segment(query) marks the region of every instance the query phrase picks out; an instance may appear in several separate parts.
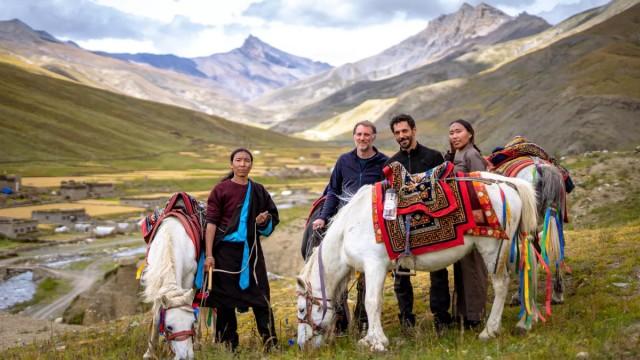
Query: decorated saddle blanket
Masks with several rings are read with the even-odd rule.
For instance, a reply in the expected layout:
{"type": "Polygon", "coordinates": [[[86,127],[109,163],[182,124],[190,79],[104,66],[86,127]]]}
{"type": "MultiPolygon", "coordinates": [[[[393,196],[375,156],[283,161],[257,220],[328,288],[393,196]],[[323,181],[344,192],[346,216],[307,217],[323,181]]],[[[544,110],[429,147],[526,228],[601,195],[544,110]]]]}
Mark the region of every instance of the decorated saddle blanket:
{"type": "Polygon", "coordinates": [[[164,209],[157,209],[151,214],[145,217],[141,223],[141,231],[148,248],[149,247],[162,221],[168,217],[175,217],[181,222],[196,248],[195,255],[197,259],[200,252],[201,243],[204,237],[203,232],[205,225],[205,217],[206,207],[190,195],[184,192],[178,192],[170,197],[164,209]]]}
{"type": "MultiPolygon", "coordinates": [[[[466,231],[466,235],[488,237],[493,237],[500,240],[509,239],[509,238],[500,222],[489,197],[486,186],[483,182],[471,181],[468,187],[470,193],[470,197],[473,215],[476,226],[466,231]]],[[[465,175],[470,178],[480,178],[480,172],[473,172],[465,175]]],[[[506,216],[507,214],[500,214],[506,216]]]]}
{"type": "Polygon", "coordinates": [[[558,168],[562,174],[564,179],[566,192],[569,193],[573,190],[575,186],[571,178],[568,170],[562,166],[541,147],[521,136],[517,136],[502,148],[497,149],[486,159],[496,167],[498,173],[504,174],[506,176],[515,176],[519,170],[534,163],[532,162],[528,163],[518,161],[523,159],[538,158],[544,163],[552,164],[558,168]]]}
{"type": "Polygon", "coordinates": [[[453,164],[447,162],[422,174],[409,174],[400,163],[394,162],[383,169],[386,180],[374,185],[372,205],[374,226],[377,242],[384,242],[391,260],[396,259],[406,251],[407,224],[409,228],[409,249],[414,256],[463,244],[465,231],[475,227],[468,190],[469,182],[457,181],[453,178],[453,164]],[[398,215],[395,220],[385,220],[382,215],[385,191],[390,187],[394,188],[398,196],[397,211],[398,215]]]}

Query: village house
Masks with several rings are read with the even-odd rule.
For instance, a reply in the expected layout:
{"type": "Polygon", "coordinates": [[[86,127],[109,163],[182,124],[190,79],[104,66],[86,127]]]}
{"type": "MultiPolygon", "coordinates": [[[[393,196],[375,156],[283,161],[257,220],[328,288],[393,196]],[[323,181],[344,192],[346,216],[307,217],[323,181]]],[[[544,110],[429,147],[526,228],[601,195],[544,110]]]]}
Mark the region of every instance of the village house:
{"type": "Polygon", "coordinates": [[[88,192],[89,197],[97,198],[112,197],[115,195],[115,188],[114,184],[110,183],[87,183],[88,187],[88,192]]]}
{"type": "Polygon", "coordinates": [[[63,198],[67,200],[74,201],[78,200],[85,199],[89,196],[89,186],[84,183],[79,183],[71,180],[69,181],[62,181],[60,188],[60,194],[63,198]]]}
{"type": "Polygon", "coordinates": [[[11,191],[15,192],[19,192],[21,187],[21,176],[19,175],[0,175],[0,189],[8,188],[12,190],[11,191]]]}
{"type": "Polygon", "coordinates": [[[24,219],[19,219],[4,217],[0,217],[0,234],[8,238],[14,239],[23,237],[28,236],[37,232],[38,221],[34,220],[24,219]]]}
{"type": "Polygon", "coordinates": [[[115,188],[113,183],[92,183],[76,182],[72,180],[67,181],[62,181],[60,188],[60,195],[66,200],[74,201],[89,198],[96,198],[111,197],[115,195],[115,188]]]}
{"type": "Polygon", "coordinates": [[[76,209],[58,209],[36,210],[32,211],[32,219],[37,220],[42,223],[65,225],[70,225],[79,222],[86,222],[90,217],[86,213],[84,208],[80,208],[76,209]]]}

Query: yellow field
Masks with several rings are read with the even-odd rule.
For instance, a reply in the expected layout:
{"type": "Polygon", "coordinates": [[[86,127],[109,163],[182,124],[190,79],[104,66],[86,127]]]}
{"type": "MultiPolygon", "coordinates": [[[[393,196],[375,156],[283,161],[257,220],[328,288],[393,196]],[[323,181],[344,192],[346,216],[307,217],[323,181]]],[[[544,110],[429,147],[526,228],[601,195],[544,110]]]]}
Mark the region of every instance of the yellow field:
{"type": "Polygon", "coordinates": [[[0,209],[0,216],[16,218],[30,219],[32,211],[37,210],[60,209],[73,209],[84,208],[88,215],[92,216],[99,216],[116,214],[137,213],[141,213],[145,210],[137,207],[115,205],[101,204],[85,204],[77,202],[72,203],[58,203],[42,205],[18,207],[12,208],[0,209]]]}

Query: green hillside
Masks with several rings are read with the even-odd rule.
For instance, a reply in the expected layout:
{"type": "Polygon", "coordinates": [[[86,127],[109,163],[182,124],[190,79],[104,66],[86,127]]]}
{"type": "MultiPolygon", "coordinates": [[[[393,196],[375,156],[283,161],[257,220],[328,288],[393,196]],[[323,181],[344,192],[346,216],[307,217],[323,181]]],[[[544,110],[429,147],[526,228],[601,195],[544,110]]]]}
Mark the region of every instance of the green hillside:
{"type": "Polygon", "coordinates": [[[29,161],[81,161],[152,157],[165,153],[196,149],[209,144],[235,146],[242,145],[249,146],[277,144],[281,146],[297,146],[305,143],[276,133],[234,123],[220,118],[177,107],[137,99],[29,72],[25,68],[0,61],[0,124],[2,128],[0,135],[0,163],[6,164],[29,161]]]}

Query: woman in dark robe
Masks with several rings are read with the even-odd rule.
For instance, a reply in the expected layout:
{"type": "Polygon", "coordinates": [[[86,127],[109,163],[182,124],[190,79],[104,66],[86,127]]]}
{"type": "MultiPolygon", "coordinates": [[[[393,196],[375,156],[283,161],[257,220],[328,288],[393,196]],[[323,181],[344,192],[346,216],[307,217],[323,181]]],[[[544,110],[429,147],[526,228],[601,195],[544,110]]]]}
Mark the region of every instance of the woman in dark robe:
{"type": "MultiPolygon", "coordinates": [[[[488,279],[486,267],[480,254],[477,250],[473,251],[454,264],[455,308],[454,313],[456,313],[459,320],[462,320],[466,328],[475,328],[479,326],[484,316],[487,295],[488,279]]],[[[445,158],[454,163],[454,171],[467,173],[486,170],[486,162],[481,155],[479,150],[475,144],[475,133],[471,124],[463,119],[452,121],[449,130],[450,150],[445,158]]]]}
{"type": "Polygon", "coordinates": [[[269,236],[279,222],[278,211],[269,194],[262,185],[252,181],[249,177],[253,162],[253,156],[249,150],[242,148],[232,151],[230,158],[232,172],[211,190],[207,205],[206,250],[205,270],[214,267],[213,286],[207,301],[207,306],[217,308],[216,339],[230,346],[233,351],[237,348],[239,340],[237,329],[236,309],[240,312],[246,312],[250,306],[255,316],[257,328],[262,338],[265,349],[269,349],[277,343],[273,314],[270,304],[270,291],[264,257],[260,241],[260,236],[269,236]]]}

